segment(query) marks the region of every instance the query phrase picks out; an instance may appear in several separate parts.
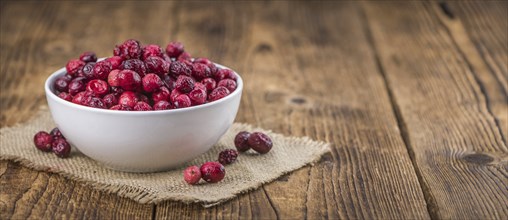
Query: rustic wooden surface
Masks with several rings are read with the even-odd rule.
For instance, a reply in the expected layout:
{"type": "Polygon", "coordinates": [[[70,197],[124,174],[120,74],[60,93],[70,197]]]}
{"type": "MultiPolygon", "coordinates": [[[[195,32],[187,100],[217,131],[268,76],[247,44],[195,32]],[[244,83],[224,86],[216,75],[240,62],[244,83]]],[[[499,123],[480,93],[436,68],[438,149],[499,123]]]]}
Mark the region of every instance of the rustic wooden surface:
{"type": "Polygon", "coordinates": [[[164,45],[172,39],[184,42],[188,51],[195,55],[209,57],[240,72],[246,83],[237,121],[250,123],[288,135],[305,136],[332,143],[334,149],[315,166],[301,169],[219,206],[205,209],[198,205],[188,205],[177,202],[166,202],[156,205],[143,205],[115,195],[105,193],[55,174],[35,171],[8,161],[0,161],[0,219],[52,218],[225,219],[249,218],[262,219],[319,219],[323,218],[400,219],[452,218],[457,219],[508,219],[508,85],[508,1],[438,3],[434,2],[227,2],[223,3],[185,2],[51,2],[1,1],[0,6],[0,126],[9,126],[28,120],[45,100],[42,85],[48,75],[84,50],[94,50],[101,56],[111,55],[111,46],[129,38],[164,45]]]}

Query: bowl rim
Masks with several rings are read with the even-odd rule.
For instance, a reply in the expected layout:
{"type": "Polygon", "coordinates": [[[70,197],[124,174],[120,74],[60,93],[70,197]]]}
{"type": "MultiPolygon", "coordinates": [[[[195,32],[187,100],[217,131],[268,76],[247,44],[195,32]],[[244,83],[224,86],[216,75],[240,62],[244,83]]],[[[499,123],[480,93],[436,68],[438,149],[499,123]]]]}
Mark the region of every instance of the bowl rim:
{"type": "MultiPolygon", "coordinates": [[[[47,97],[63,105],[65,105],[71,108],[78,109],[85,111],[107,114],[118,115],[136,115],[141,116],[152,115],[156,115],[173,114],[198,110],[207,108],[218,105],[222,103],[227,102],[237,96],[242,94],[243,86],[243,81],[241,77],[237,72],[232,69],[217,63],[213,63],[220,68],[225,68],[229,69],[233,71],[237,77],[236,84],[237,82],[237,88],[231,93],[225,97],[221,99],[203,104],[184,108],[163,110],[151,111],[125,111],[105,109],[94,108],[77,104],[72,102],[67,101],[57,96],[51,89],[51,84],[55,81],[57,77],[66,73],[66,67],[61,68],[54,72],[46,79],[45,84],[45,92],[47,97]]],[[[98,61],[105,59],[106,58],[102,58],[98,61]]]]}

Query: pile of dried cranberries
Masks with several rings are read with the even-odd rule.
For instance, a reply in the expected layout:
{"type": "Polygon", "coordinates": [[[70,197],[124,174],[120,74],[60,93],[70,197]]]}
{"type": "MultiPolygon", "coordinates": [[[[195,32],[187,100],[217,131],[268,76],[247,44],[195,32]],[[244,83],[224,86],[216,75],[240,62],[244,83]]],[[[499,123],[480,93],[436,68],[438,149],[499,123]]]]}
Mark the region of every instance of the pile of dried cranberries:
{"type": "Polygon", "coordinates": [[[192,58],[190,54],[184,51],[184,45],[178,42],[170,42],[164,50],[156,44],[141,45],[139,41],[131,39],[115,47],[113,51],[114,56],[98,61],[96,54],[92,52],[83,52],[78,59],[69,60],[66,66],[67,73],[54,82],[55,93],[62,99],[78,104],[95,108],[128,111],[141,111],[162,110],[182,108],[199,105],[220,99],[232,93],[237,87],[237,76],[232,70],[218,67],[207,58],[192,58]]]}

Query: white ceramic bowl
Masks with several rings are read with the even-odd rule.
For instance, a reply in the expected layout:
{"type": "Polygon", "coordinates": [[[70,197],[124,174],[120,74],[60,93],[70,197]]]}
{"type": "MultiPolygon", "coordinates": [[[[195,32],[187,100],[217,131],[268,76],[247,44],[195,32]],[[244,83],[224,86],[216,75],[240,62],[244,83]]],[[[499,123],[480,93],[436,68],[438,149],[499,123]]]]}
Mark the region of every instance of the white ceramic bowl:
{"type": "MultiPolygon", "coordinates": [[[[219,100],[201,105],[178,109],[158,111],[122,111],[99,109],[78,105],[64,100],[55,95],[53,85],[55,80],[66,73],[65,67],[51,74],[45,83],[45,92],[51,114],[56,124],[68,141],[82,153],[112,169],[131,172],[143,172],[164,171],[178,166],[208,151],[232,125],[238,110],[243,87],[242,79],[238,74],[237,89],[229,95],[219,100]]],[[[219,68],[226,68],[218,64],[219,68]]]]}

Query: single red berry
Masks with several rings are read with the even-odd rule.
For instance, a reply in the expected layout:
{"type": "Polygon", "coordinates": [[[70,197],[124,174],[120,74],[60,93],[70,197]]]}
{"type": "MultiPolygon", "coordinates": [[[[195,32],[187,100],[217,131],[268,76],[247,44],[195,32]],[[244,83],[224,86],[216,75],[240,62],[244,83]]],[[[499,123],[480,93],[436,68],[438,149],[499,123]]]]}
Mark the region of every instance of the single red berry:
{"type": "Polygon", "coordinates": [[[179,61],[175,61],[170,64],[169,72],[173,77],[177,77],[180,75],[182,75],[191,76],[192,70],[183,62],[179,61]]]}
{"type": "Polygon", "coordinates": [[[223,98],[230,94],[229,90],[227,88],[220,86],[219,86],[216,88],[209,94],[208,99],[211,101],[215,101],[223,98]]]}
{"type": "Polygon", "coordinates": [[[68,86],[71,80],[64,76],[60,77],[54,82],[54,87],[57,91],[62,92],[67,92],[68,90],[68,86]]]}
{"type": "Polygon", "coordinates": [[[175,88],[175,89],[172,90],[170,95],[169,98],[170,101],[173,102],[176,100],[176,96],[177,97],[181,94],[182,94],[179,90],[175,88]]]}
{"type": "Polygon", "coordinates": [[[231,79],[229,79],[225,78],[227,79],[222,79],[222,80],[218,82],[217,86],[222,86],[226,88],[231,92],[232,92],[236,89],[237,85],[235,81],[231,79]]]}
{"type": "Polygon", "coordinates": [[[69,94],[73,96],[80,92],[85,90],[86,89],[85,78],[83,77],[76,77],[70,82],[68,86],[68,90],[69,94]]]}
{"type": "Polygon", "coordinates": [[[70,145],[65,139],[61,138],[56,138],[52,144],[52,150],[57,156],[61,158],[65,158],[69,157],[71,149],[71,147],[70,145]]]}
{"type": "Polygon", "coordinates": [[[191,92],[194,87],[195,81],[191,77],[183,75],[179,75],[177,79],[175,84],[175,88],[179,90],[180,92],[185,93],[191,92]]]}
{"type": "Polygon", "coordinates": [[[201,82],[205,87],[207,91],[211,91],[216,88],[216,81],[212,78],[206,78],[201,81],[201,82]]]}
{"type": "Polygon", "coordinates": [[[70,59],[66,65],[66,70],[69,75],[74,75],[79,71],[77,70],[81,69],[85,64],[86,63],[78,59],[72,59],[71,61],[70,59]]]}
{"type": "Polygon", "coordinates": [[[109,87],[107,82],[102,80],[96,79],[89,81],[86,87],[86,90],[91,92],[97,97],[102,97],[108,93],[109,91],[109,87]]]}
{"type": "Polygon", "coordinates": [[[268,153],[271,149],[273,145],[271,138],[267,135],[263,133],[259,132],[253,132],[250,136],[248,140],[249,146],[254,150],[261,154],[263,154],[268,153]]]}
{"type": "Polygon", "coordinates": [[[152,95],[152,99],[154,103],[156,103],[160,101],[169,101],[171,92],[165,86],[161,86],[157,92],[153,92],[152,95]]]}
{"type": "Polygon", "coordinates": [[[81,76],[86,78],[87,79],[93,79],[94,77],[94,72],[93,70],[96,64],[95,62],[88,62],[90,63],[85,64],[81,70],[79,71],[78,72],[78,76],[81,76]]]}
{"type": "Polygon", "coordinates": [[[134,91],[138,90],[141,86],[141,78],[139,74],[131,70],[122,70],[117,74],[118,82],[119,86],[125,90],[130,91],[134,91]]]}
{"type": "Polygon", "coordinates": [[[185,94],[181,94],[175,98],[174,105],[175,108],[183,108],[190,107],[192,103],[191,102],[190,97],[185,94]]]}
{"type": "Polygon", "coordinates": [[[140,101],[136,103],[133,108],[134,111],[151,111],[153,110],[151,106],[147,103],[142,101],[140,101]]]}
{"type": "Polygon", "coordinates": [[[140,75],[142,78],[147,72],[147,70],[144,62],[138,59],[130,59],[122,62],[122,64],[120,67],[120,69],[125,70],[130,70],[134,71],[140,75]]]}
{"type": "Polygon", "coordinates": [[[83,105],[87,106],[89,101],[93,96],[93,94],[87,91],[82,91],[73,96],[72,101],[72,102],[76,104],[83,105]]]}
{"type": "Polygon", "coordinates": [[[66,92],[62,92],[58,94],[58,98],[59,97],[62,99],[67,100],[65,101],[70,101],[71,102],[73,97],[68,93],[66,92]]]}
{"type": "Polygon", "coordinates": [[[184,177],[184,179],[188,184],[193,185],[197,184],[201,178],[201,174],[200,169],[198,166],[190,166],[186,168],[183,173],[184,177]]]}
{"type": "Polygon", "coordinates": [[[110,62],[113,70],[119,69],[123,61],[123,58],[119,56],[112,56],[114,57],[110,57],[105,60],[109,62],[110,62]]]}
{"type": "Polygon", "coordinates": [[[144,62],[146,67],[146,71],[149,73],[154,73],[162,77],[163,76],[169,72],[170,64],[160,57],[152,56],[153,57],[148,57],[144,62]]]}
{"type": "Polygon", "coordinates": [[[192,55],[191,57],[190,53],[184,51],[184,52],[179,55],[177,59],[177,60],[182,61],[184,60],[189,61],[192,59],[192,55]]]}
{"type": "Polygon", "coordinates": [[[48,133],[44,131],[38,131],[40,132],[36,133],[33,140],[36,147],[38,149],[42,151],[47,151],[45,152],[51,151],[51,147],[53,142],[53,137],[48,133]]]}
{"type": "Polygon", "coordinates": [[[236,81],[237,78],[235,73],[232,70],[228,69],[219,69],[216,73],[215,71],[214,77],[217,82],[223,79],[231,79],[236,81]]]}
{"type": "Polygon", "coordinates": [[[128,39],[130,40],[127,40],[123,43],[115,48],[114,53],[115,56],[119,56],[123,58],[124,60],[133,59],[140,59],[142,55],[142,49],[140,44],[139,41],[132,39],[128,39]]]}
{"type": "MultiPolygon", "coordinates": [[[[188,95],[189,99],[190,98],[192,105],[200,105],[205,103],[207,98],[207,96],[206,89],[195,87],[188,95]]],[[[198,84],[197,82],[196,84],[198,84]]]]}
{"type": "Polygon", "coordinates": [[[132,108],[126,105],[115,105],[110,108],[108,109],[112,110],[127,111],[132,111],[132,108]]]}
{"type": "Polygon", "coordinates": [[[178,42],[171,42],[167,45],[166,49],[166,53],[169,57],[173,58],[177,58],[178,56],[184,52],[184,47],[182,43],[178,42]]]}
{"type": "Polygon", "coordinates": [[[112,70],[108,75],[108,84],[113,87],[119,86],[120,84],[118,79],[118,75],[120,71],[121,70],[114,69],[116,70],[112,70]]]}
{"type": "Polygon", "coordinates": [[[238,151],[243,152],[244,152],[250,149],[250,144],[249,146],[248,140],[251,134],[249,132],[245,131],[241,131],[235,136],[234,143],[238,151]]]}
{"type": "Polygon", "coordinates": [[[133,108],[139,100],[138,96],[134,92],[130,91],[124,91],[120,96],[118,100],[118,103],[121,105],[125,105],[130,107],[133,108]]]}
{"type": "Polygon", "coordinates": [[[103,98],[103,101],[106,106],[108,109],[112,107],[113,106],[118,104],[118,100],[116,96],[114,95],[116,94],[111,93],[110,94],[106,94],[103,98]]]}
{"type": "Polygon", "coordinates": [[[204,58],[197,58],[195,59],[194,59],[193,63],[199,63],[204,64],[208,66],[212,65],[214,63],[209,60],[210,59],[204,58]]]}
{"type": "Polygon", "coordinates": [[[142,59],[145,60],[149,57],[153,56],[158,57],[162,57],[162,52],[161,48],[158,45],[150,44],[145,46],[144,45],[143,50],[142,59]]]}
{"type": "Polygon", "coordinates": [[[236,160],[238,156],[238,151],[231,149],[227,149],[222,151],[219,153],[218,162],[224,165],[230,164],[236,161],[236,160]]]}
{"type": "Polygon", "coordinates": [[[212,183],[216,183],[220,181],[224,178],[225,174],[225,169],[223,165],[217,162],[206,162],[200,167],[200,171],[203,179],[207,182],[212,183]]]}
{"type": "Polygon", "coordinates": [[[170,91],[174,89],[176,81],[175,79],[168,75],[164,75],[163,78],[162,78],[165,85],[170,91]]]}
{"type": "Polygon", "coordinates": [[[62,134],[58,127],[53,128],[50,132],[50,135],[54,138],[52,139],[61,138],[65,139],[65,138],[62,134]]]}
{"type": "Polygon", "coordinates": [[[200,63],[193,63],[192,74],[193,77],[197,80],[201,80],[205,78],[207,78],[211,76],[211,72],[209,67],[207,65],[200,63]]]}
{"type": "Polygon", "coordinates": [[[144,91],[150,93],[157,91],[162,85],[163,87],[163,82],[161,78],[157,75],[153,73],[152,73],[145,75],[142,79],[142,83],[144,91]]]}
{"type": "Polygon", "coordinates": [[[97,61],[97,57],[95,53],[90,51],[86,51],[88,52],[83,52],[80,56],[80,60],[86,63],[91,62],[95,62],[97,61]]]}
{"type": "Polygon", "coordinates": [[[88,101],[86,105],[90,107],[104,109],[108,108],[107,107],[106,105],[101,98],[95,97],[91,97],[88,101]]]}
{"type": "Polygon", "coordinates": [[[172,107],[170,103],[166,101],[160,101],[156,102],[153,106],[153,110],[164,110],[171,109],[172,107]]]}
{"type": "Polygon", "coordinates": [[[97,62],[93,68],[93,76],[95,79],[99,79],[103,80],[107,79],[108,75],[111,71],[112,70],[112,66],[111,63],[105,60],[99,62],[97,62]]]}

